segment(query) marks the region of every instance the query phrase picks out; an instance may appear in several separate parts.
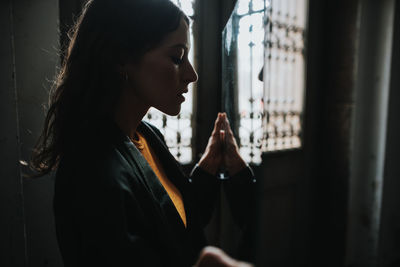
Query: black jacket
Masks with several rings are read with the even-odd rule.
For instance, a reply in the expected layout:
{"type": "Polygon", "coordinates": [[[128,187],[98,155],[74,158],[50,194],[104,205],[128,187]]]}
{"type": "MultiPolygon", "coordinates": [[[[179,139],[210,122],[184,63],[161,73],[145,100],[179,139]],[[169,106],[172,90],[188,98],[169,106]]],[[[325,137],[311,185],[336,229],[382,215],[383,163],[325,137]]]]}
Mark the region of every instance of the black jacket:
{"type": "MultiPolygon", "coordinates": [[[[187,218],[187,229],[184,225],[170,198],[147,162],[129,139],[114,125],[108,127],[109,131],[100,138],[88,139],[84,147],[80,146],[78,151],[64,156],[61,160],[56,176],[54,207],[57,236],[60,249],[65,266],[183,266],[193,265],[202,247],[206,245],[203,229],[211,217],[219,189],[219,181],[213,176],[197,167],[188,179],[182,172],[179,164],[169,152],[162,135],[155,127],[143,121],[138,128],[159,158],[168,178],[172,181],[182,194],[187,218]]],[[[250,170],[243,170],[239,183],[241,187],[253,184],[253,176],[250,170]]],[[[234,188],[230,193],[235,194],[234,188]]]]}

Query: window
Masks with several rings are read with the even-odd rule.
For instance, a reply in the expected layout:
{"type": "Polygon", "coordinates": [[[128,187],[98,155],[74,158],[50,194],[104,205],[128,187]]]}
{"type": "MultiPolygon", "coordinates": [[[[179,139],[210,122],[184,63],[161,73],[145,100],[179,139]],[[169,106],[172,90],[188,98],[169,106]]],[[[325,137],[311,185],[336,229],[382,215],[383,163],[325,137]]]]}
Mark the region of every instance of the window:
{"type": "MultiPolygon", "coordinates": [[[[189,84],[189,91],[185,97],[186,101],[182,105],[181,112],[177,117],[169,116],[153,108],[151,108],[144,118],[144,120],[154,124],[163,134],[170,151],[180,163],[185,164],[189,163],[193,160],[192,144],[193,128],[192,130],[193,100],[193,84],[189,84]]],[[[184,11],[186,15],[193,19],[194,17],[194,4],[195,0],[171,0],[184,11]]],[[[191,48],[188,56],[190,61],[194,64],[194,41],[192,27],[190,27],[190,36],[191,48]]]]}
{"type": "Polygon", "coordinates": [[[301,120],[303,105],[304,83],[304,40],[307,0],[239,0],[223,33],[224,50],[223,57],[223,79],[231,81],[223,84],[225,107],[231,119],[238,122],[233,124],[239,137],[239,146],[242,157],[249,163],[260,164],[262,152],[279,151],[301,147],[301,120]]]}

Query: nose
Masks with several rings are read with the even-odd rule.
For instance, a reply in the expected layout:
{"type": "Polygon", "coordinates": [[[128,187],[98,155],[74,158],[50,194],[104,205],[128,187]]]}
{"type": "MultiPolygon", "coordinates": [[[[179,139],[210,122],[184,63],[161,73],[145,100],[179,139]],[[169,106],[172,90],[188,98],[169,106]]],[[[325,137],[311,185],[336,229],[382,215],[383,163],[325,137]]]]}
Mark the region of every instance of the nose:
{"type": "Polygon", "coordinates": [[[189,83],[196,82],[198,79],[198,75],[191,63],[188,60],[187,68],[185,69],[184,76],[184,81],[189,84],[189,83]]]}

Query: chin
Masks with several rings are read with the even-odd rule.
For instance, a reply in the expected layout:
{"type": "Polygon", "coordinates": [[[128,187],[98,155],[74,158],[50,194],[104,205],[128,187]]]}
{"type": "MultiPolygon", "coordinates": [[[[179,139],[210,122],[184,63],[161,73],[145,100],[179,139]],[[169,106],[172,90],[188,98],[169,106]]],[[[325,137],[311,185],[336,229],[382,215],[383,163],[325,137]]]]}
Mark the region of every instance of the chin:
{"type": "Polygon", "coordinates": [[[159,108],[158,110],[170,116],[176,116],[180,113],[181,109],[181,105],[175,107],[171,107],[159,108]]]}

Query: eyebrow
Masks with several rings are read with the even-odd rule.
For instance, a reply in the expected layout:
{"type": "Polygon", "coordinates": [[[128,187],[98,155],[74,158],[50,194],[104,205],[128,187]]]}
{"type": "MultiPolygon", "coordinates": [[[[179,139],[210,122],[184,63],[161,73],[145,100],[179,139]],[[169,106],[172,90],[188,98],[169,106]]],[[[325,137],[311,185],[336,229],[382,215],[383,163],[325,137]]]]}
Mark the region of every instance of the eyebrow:
{"type": "Polygon", "coordinates": [[[178,44],[173,45],[169,48],[183,48],[185,51],[186,52],[190,49],[184,44],[180,43],[178,44]]]}

